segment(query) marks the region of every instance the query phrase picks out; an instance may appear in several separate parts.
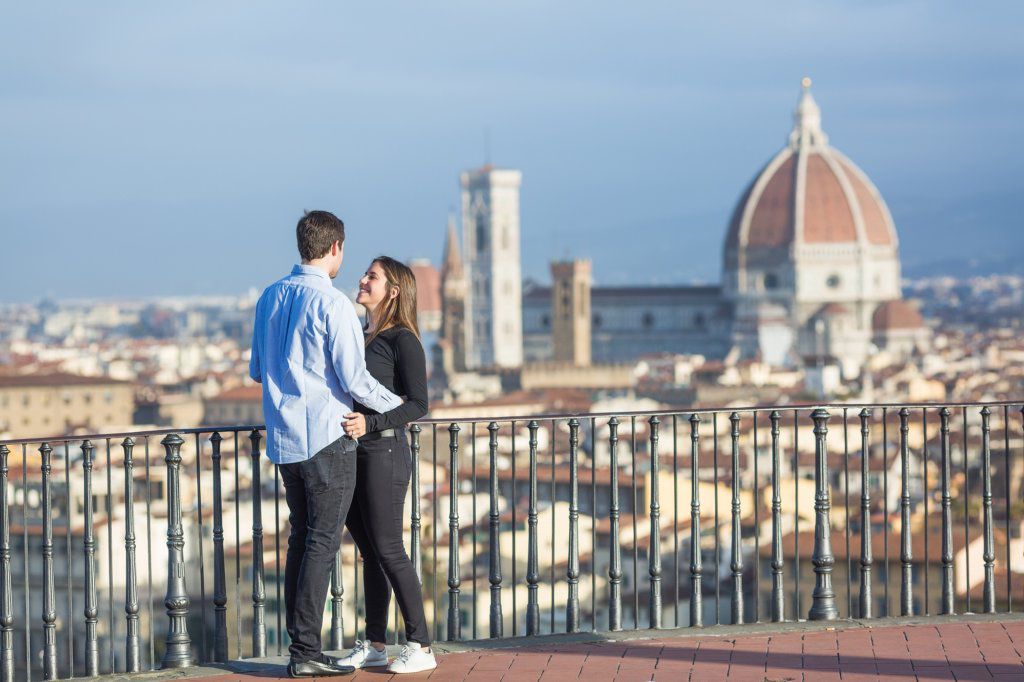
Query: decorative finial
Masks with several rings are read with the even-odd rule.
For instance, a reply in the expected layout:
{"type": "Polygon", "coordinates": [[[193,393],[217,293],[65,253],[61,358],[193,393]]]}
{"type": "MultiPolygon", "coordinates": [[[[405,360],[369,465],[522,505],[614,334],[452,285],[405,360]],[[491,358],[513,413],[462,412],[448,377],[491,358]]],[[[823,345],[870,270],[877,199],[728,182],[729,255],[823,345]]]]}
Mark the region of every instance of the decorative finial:
{"type": "Polygon", "coordinates": [[[812,84],[812,79],[806,76],[802,78],[801,83],[802,89],[805,91],[809,90],[812,84]]]}

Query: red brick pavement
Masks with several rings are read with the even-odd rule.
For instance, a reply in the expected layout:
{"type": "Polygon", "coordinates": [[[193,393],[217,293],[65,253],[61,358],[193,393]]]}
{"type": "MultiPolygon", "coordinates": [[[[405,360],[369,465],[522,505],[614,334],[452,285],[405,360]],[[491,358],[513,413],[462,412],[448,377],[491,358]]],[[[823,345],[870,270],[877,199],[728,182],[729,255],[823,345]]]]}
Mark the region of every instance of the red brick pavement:
{"type": "MultiPolygon", "coordinates": [[[[738,636],[708,636],[668,635],[653,639],[634,639],[473,651],[439,656],[439,667],[430,673],[395,676],[380,670],[362,670],[352,676],[333,679],[357,682],[385,682],[389,680],[454,680],[508,682],[540,682],[578,680],[589,682],[709,681],[806,682],[889,680],[930,682],[934,680],[980,681],[985,680],[1024,681],[1024,621],[950,623],[799,631],[738,636]]],[[[283,667],[273,667],[262,673],[230,674],[204,678],[206,682],[273,679],[284,673],[283,667]]]]}

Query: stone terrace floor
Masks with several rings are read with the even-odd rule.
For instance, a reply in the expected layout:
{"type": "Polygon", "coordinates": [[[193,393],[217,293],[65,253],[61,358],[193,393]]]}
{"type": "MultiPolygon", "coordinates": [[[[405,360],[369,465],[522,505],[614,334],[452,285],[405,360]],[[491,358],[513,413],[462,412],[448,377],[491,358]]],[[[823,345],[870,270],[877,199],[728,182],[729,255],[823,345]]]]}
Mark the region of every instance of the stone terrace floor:
{"type": "MultiPolygon", "coordinates": [[[[821,624],[757,625],[709,628],[696,635],[685,629],[558,636],[474,644],[483,648],[439,654],[439,667],[431,673],[395,676],[380,670],[366,670],[337,680],[372,682],[391,680],[469,680],[515,682],[583,680],[587,682],[709,681],[724,680],[767,682],[783,681],[950,680],[1024,680],[1024,619],[1004,615],[998,618],[888,619],[869,625],[848,621],[835,622],[835,628],[822,629],[821,624]]],[[[284,679],[283,658],[232,663],[232,672],[208,668],[164,674],[169,678],[200,677],[206,682],[284,679]]]]}

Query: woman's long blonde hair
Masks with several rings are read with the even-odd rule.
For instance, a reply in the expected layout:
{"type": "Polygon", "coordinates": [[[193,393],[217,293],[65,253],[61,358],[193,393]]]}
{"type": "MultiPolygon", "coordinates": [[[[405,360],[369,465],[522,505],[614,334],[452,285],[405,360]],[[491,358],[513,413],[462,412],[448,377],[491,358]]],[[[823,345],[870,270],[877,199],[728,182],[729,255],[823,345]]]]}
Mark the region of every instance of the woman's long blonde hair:
{"type": "Polygon", "coordinates": [[[381,303],[371,317],[372,321],[366,339],[367,346],[383,331],[395,326],[407,328],[419,338],[417,319],[416,284],[415,277],[411,269],[403,263],[391,257],[380,255],[371,262],[378,264],[384,272],[387,282],[387,297],[381,303]],[[389,295],[396,286],[400,292],[393,298],[389,295]]]}

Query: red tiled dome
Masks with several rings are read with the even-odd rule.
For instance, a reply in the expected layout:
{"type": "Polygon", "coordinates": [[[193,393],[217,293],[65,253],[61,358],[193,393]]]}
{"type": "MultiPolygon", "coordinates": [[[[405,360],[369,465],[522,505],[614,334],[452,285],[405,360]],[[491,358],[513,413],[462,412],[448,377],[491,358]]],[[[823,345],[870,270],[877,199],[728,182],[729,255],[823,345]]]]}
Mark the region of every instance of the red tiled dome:
{"type": "Polygon", "coordinates": [[[919,311],[911,302],[903,300],[894,300],[882,303],[875,310],[872,317],[872,327],[874,331],[885,331],[899,329],[918,329],[924,327],[924,321],[919,311]]]}
{"type": "Polygon", "coordinates": [[[726,242],[726,249],[730,251],[740,248],[787,248],[794,243],[813,244],[857,243],[867,245],[896,247],[897,241],[892,220],[882,198],[863,172],[845,156],[830,146],[820,127],[820,110],[806,90],[796,111],[796,126],[790,138],[790,144],[773,158],[748,186],[733,213],[726,242]]]}

